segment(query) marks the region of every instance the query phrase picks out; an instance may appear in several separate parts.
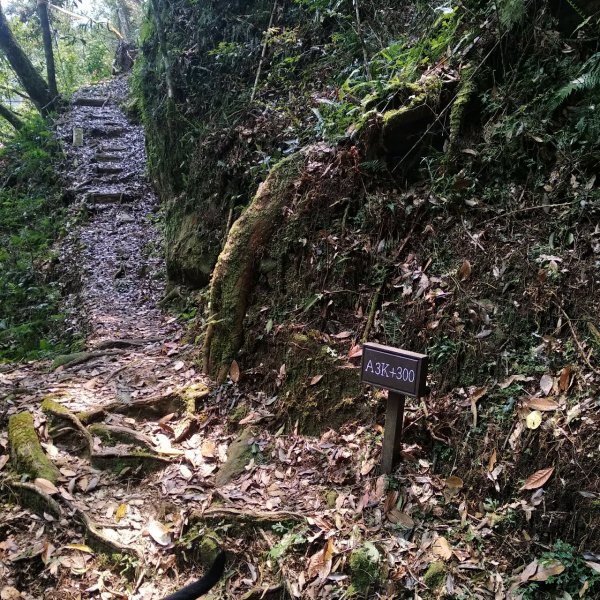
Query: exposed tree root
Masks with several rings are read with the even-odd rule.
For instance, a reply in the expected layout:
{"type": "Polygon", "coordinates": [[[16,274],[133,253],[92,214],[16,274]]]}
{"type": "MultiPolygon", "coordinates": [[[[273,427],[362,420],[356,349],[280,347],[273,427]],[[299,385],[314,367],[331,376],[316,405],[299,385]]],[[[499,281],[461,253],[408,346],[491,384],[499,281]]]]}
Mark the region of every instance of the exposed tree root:
{"type": "Polygon", "coordinates": [[[291,521],[302,522],[306,520],[306,517],[298,513],[287,511],[281,511],[269,512],[242,510],[234,508],[219,507],[209,508],[203,512],[199,513],[192,513],[191,520],[213,520],[224,519],[238,522],[260,524],[270,524],[285,521],[291,521]]]}
{"type": "Polygon", "coordinates": [[[19,499],[21,505],[26,507],[43,517],[44,513],[49,514],[58,519],[62,513],[59,503],[48,494],[36,486],[29,483],[13,482],[9,481],[8,485],[11,490],[19,499]]]}
{"type": "Polygon", "coordinates": [[[112,441],[121,442],[138,446],[146,449],[150,451],[153,447],[152,442],[148,437],[132,429],[126,427],[103,424],[92,424],[89,428],[89,432],[94,435],[109,443],[112,441]]]}
{"type": "Polygon", "coordinates": [[[154,343],[162,341],[163,338],[155,337],[156,338],[143,339],[139,338],[125,339],[109,339],[101,341],[95,346],[94,350],[97,351],[115,348],[142,347],[154,343]]]}
{"type": "Polygon", "coordinates": [[[66,355],[62,355],[55,358],[49,370],[54,371],[60,366],[67,368],[81,364],[91,359],[109,355],[123,354],[123,350],[109,350],[105,351],[101,351],[79,352],[66,355]]]}
{"type": "Polygon", "coordinates": [[[88,448],[90,455],[93,451],[93,440],[91,434],[76,415],[59,403],[55,401],[53,397],[46,397],[42,403],[42,411],[46,414],[54,421],[67,421],[76,431],[82,435],[88,448]]]}

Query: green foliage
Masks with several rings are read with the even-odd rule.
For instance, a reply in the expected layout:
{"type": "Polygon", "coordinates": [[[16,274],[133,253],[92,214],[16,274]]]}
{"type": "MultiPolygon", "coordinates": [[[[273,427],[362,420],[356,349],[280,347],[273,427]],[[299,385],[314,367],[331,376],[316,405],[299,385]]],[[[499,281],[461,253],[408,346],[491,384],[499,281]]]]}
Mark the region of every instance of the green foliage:
{"type": "Polygon", "coordinates": [[[277,560],[283,557],[291,547],[305,544],[307,540],[305,536],[307,531],[305,528],[296,533],[292,529],[292,524],[277,523],[272,526],[273,531],[282,536],[281,541],[274,545],[269,552],[270,558],[277,560]]]}
{"type": "Polygon", "coordinates": [[[352,576],[352,588],[358,592],[365,593],[376,584],[379,582],[381,575],[381,556],[379,551],[371,542],[365,542],[362,546],[353,551],[350,557],[349,564],[352,576]]]}
{"type": "Polygon", "coordinates": [[[58,312],[59,288],[42,272],[51,264],[53,256],[52,244],[60,234],[63,212],[60,202],[59,182],[56,173],[56,162],[60,154],[60,149],[52,134],[40,118],[34,118],[0,151],[0,175],[6,183],[0,193],[0,286],[0,359],[33,358],[64,347],[60,340],[60,329],[64,316],[58,312]]]}
{"type": "Polygon", "coordinates": [[[583,597],[595,597],[600,584],[600,576],[587,565],[584,559],[571,544],[558,540],[554,544],[551,551],[543,553],[538,561],[541,566],[558,562],[565,567],[561,574],[550,576],[544,583],[531,582],[519,588],[519,592],[522,592],[521,600],[536,600],[540,598],[555,598],[557,593],[562,593],[562,597],[568,597],[569,593],[573,597],[581,597],[580,590],[585,590],[583,597]]]}
{"type": "Polygon", "coordinates": [[[584,62],[579,71],[576,77],[558,89],[551,99],[550,104],[551,109],[553,110],[559,107],[568,99],[573,95],[579,92],[584,92],[596,90],[600,87],[600,52],[597,52],[584,62]]]}
{"type": "Polygon", "coordinates": [[[521,22],[524,18],[526,14],[526,6],[524,0],[501,0],[498,4],[498,11],[501,23],[508,29],[521,22]]]}

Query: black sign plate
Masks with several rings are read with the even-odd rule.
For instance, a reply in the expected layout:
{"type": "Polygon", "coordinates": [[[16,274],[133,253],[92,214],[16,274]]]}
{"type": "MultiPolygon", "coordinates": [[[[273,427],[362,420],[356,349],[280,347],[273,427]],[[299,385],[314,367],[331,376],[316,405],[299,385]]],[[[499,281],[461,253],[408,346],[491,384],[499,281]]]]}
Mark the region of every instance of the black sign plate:
{"type": "Polygon", "coordinates": [[[409,396],[418,397],[425,395],[428,357],[424,355],[374,343],[365,343],[363,349],[361,375],[361,381],[374,386],[398,392],[409,396]]]}

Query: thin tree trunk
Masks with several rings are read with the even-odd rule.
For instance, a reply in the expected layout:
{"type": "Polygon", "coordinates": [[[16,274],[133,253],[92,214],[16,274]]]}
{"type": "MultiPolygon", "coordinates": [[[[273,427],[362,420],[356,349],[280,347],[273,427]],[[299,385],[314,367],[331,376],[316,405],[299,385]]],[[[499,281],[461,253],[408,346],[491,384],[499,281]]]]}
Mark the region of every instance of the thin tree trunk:
{"type": "Polygon", "coordinates": [[[21,129],[24,124],[17,116],[14,112],[2,104],[0,104],[0,117],[4,118],[8,122],[17,130],[21,129]]]}
{"type": "Polygon", "coordinates": [[[54,99],[50,93],[47,85],[43,78],[37,71],[14,37],[8,23],[0,4],[0,50],[4,53],[12,68],[15,72],[23,87],[43,116],[47,116],[52,110],[54,106],[54,99]]]}
{"type": "Polygon", "coordinates": [[[44,47],[47,75],[49,92],[55,100],[58,96],[58,91],[56,79],[56,73],[54,57],[52,46],[52,37],[50,27],[48,11],[48,0],[38,0],[37,5],[37,10],[41,25],[44,47]]]}

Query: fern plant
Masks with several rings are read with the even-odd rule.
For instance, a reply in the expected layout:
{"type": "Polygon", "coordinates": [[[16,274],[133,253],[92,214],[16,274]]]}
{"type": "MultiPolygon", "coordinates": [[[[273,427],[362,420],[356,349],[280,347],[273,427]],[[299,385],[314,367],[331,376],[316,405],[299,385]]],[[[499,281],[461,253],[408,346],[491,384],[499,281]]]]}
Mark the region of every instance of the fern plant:
{"type": "Polygon", "coordinates": [[[583,64],[576,77],[569,82],[558,89],[553,95],[550,102],[550,109],[554,110],[563,105],[566,100],[576,93],[590,91],[600,88],[600,51],[594,54],[583,64]]]}

